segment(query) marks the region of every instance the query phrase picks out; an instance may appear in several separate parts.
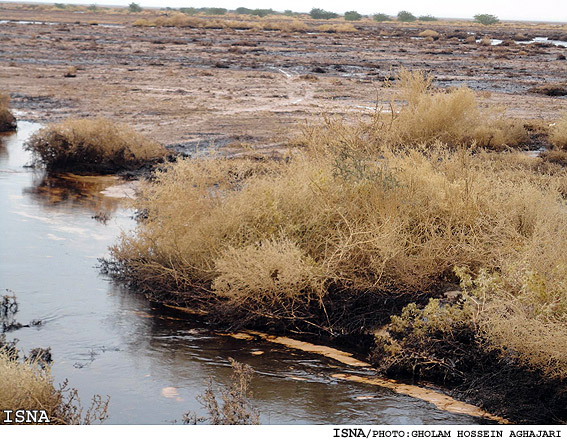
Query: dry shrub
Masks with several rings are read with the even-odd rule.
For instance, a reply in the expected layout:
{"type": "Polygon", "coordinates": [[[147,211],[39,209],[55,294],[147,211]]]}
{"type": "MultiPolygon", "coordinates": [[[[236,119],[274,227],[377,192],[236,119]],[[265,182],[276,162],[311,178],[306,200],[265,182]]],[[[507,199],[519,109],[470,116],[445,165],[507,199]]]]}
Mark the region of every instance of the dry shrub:
{"type": "Polygon", "coordinates": [[[132,26],[137,27],[152,27],[157,25],[155,23],[143,18],[139,19],[138,19],[132,23],[132,26]]]}
{"type": "Polygon", "coordinates": [[[440,34],[436,31],[428,29],[418,33],[419,37],[430,37],[434,39],[438,39],[440,36],[440,34]]]}
{"type": "Polygon", "coordinates": [[[20,362],[4,350],[0,350],[0,410],[0,421],[4,421],[7,415],[1,410],[45,410],[51,424],[87,424],[104,421],[107,417],[108,400],[104,401],[100,396],[94,396],[91,405],[84,414],[76,389],[67,390],[66,383],[58,389],[53,386],[53,380],[51,376],[49,366],[44,366],[35,359],[28,360],[20,362]]]}
{"type": "Polygon", "coordinates": [[[10,100],[10,96],[6,93],[0,92],[0,132],[11,131],[15,130],[17,126],[15,118],[9,109],[10,100]]]}
{"type": "Polygon", "coordinates": [[[35,133],[28,141],[25,148],[33,153],[36,158],[48,169],[53,170],[71,169],[84,171],[107,172],[113,172],[123,169],[134,169],[152,161],[156,161],[164,157],[166,153],[165,149],[159,144],[146,138],[127,126],[117,124],[102,118],[97,119],[68,119],[61,123],[49,125],[35,133]]]}
{"type": "Polygon", "coordinates": [[[285,20],[272,21],[266,22],[261,25],[264,30],[276,30],[286,32],[305,32],[309,30],[308,24],[296,19],[287,21],[285,20]]]}
{"type": "MultiPolygon", "coordinates": [[[[197,397],[198,401],[205,407],[209,415],[208,420],[212,425],[255,425],[259,424],[259,415],[256,409],[251,406],[250,401],[252,394],[249,389],[251,380],[253,375],[253,369],[249,366],[238,362],[229,357],[232,369],[232,384],[220,390],[223,401],[221,405],[217,399],[211,380],[204,394],[197,397]]],[[[203,418],[198,418],[194,413],[190,412],[184,415],[183,420],[185,424],[196,424],[200,421],[207,421],[203,418]]]]}
{"type": "Polygon", "coordinates": [[[565,113],[555,124],[550,130],[549,137],[552,144],[557,147],[563,149],[567,149],[567,113],[565,113]]]}
{"type": "Polygon", "coordinates": [[[508,265],[501,273],[482,271],[474,279],[465,272],[461,273],[463,291],[471,296],[470,304],[474,303],[476,307],[472,322],[483,337],[487,348],[498,351],[501,357],[510,360],[514,360],[530,369],[539,371],[545,379],[564,381],[567,377],[567,331],[565,327],[565,318],[567,314],[567,272],[564,261],[526,262],[522,264],[508,265]],[[550,266],[551,272],[544,272],[537,266],[550,266]]]}
{"type": "Polygon", "coordinates": [[[294,318],[296,309],[304,309],[313,299],[314,294],[316,299],[323,295],[323,270],[296,245],[288,239],[265,241],[239,248],[229,247],[215,261],[215,271],[219,274],[213,281],[212,288],[220,298],[226,299],[229,308],[238,308],[247,310],[258,316],[294,318]]]}
{"type": "Polygon", "coordinates": [[[318,32],[338,33],[350,33],[357,32],[357,28],[350,24],[326,24],[315,27],[318,32]]]}
{"type": "MultiPolygon", "coordinates": [[[[429,145],[438,141],[451,145],[474,144],[484,147],[494,147],[515,146],[527,140],[527,133],[521,124],[505,118],[501,109],[480,108],[473,92],[467,88],[457,88],[447,92],[434,90],[432,86],[432,78],[419,71],[402,70],[399,75],[399,92],[394,98],[406,103],[394,116],[392,123],[384,139],[389,143],[400,145],[425,143],[429,145]]],[[[382,117],[380,113],[376,117],[382,117]]]]}

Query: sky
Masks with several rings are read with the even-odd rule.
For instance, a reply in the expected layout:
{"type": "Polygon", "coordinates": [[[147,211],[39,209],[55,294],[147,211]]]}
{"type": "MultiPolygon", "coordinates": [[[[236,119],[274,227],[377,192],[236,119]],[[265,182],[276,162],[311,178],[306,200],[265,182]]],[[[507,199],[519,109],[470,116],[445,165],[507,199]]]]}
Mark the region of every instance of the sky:
{"type": "Polygon", "coordinates": [[[451,0],[399,0],[386,2],[378,0],[371,1],[365,0],[238,0],[86,0],[34,0],[39,3],[51,3],[58,1],[62,3],[111,5],[127,5],[133,1],[144,7],[209,7],[213,6],[234,9],[241,6],[251,8],[270,8],[281,11],[288,9],[299,12],[306,12],[315,7],[343,14],[347,10],[355,10],[363,14],[370,14],[381,12],[394,15],[401,10],[411,11],[415,15],[426,15],[430,14],[437,17],[460,18],[471,18],[476,14],[485,13],[495,15],[504,20],[551,21],[567,22],[567,0],[472,0],[467,1],[451,0]]]}

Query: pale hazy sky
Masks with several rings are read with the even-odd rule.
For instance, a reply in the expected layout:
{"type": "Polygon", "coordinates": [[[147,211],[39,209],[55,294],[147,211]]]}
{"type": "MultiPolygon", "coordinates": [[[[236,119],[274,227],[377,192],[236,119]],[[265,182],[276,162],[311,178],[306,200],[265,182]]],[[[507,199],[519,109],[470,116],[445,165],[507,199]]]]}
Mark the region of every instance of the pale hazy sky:
{"type": "Polygon", "coordinates": [[[342,13],[346,10],[356,10],[364,15],[379,12],[395,15],[399,10],[407,10],[416,15],[425,15],[429,14],[440,17],[471,18],[476,14],[483,13],[493,14],[502,19],[521,20],[531,20],[567,22],[567,0],[470,0],[466,1],[452,0],[427,1],[419,0],[376,1],[360,0],[98,0],[54,0],[48,1],[34,0],[38,2],[52,3],[58,1],[62,3],[126,5],[133,1],[143,6],[162,7],[194,7],[215,6],[234,9],[240,6],[251,8],[271,8],[281,11],[288,9],[300,12],[307,12],[314,7],[342,13]]]}

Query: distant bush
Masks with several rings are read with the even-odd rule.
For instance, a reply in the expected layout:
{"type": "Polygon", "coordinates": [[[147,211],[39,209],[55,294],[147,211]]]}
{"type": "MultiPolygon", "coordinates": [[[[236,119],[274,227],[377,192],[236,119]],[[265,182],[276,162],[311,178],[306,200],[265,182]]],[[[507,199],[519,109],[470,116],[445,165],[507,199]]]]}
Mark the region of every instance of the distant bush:
{"type": "Polygon", "coordinates": [[[66,9],[67,5],[65,4],[60,3],[56,3],[54,4],[55,8],[60,9],[66,9]]]}
{"type": "Polygon", "coordinates": [[[437,21],[439,20],[435,17],[431,15],[425,15],[423,16],[419,16],[418,19],[420,21],[424,21],[429,22],[433,21],[437,21]]]}
{"type": "Polygon", "coordinates": [[[347,11],[349,12],[345,12],[344,16],[345,20],[350,21],[357,21],[361,19],[362,17],[363,16],[356,11],[347,11]]]}
{"type": "Polygon", "coordinates": [[[389,15],[382,13],[378,13],[373,16],[373,17],[375,21],[380,22],[391,21],[392,19],[389,15]]]}
{"type": "Polygon", "coordinates": [[[0,92],[0,132],[12,131],[16,129],[17,125],[15,118],[9,109],[10,97],[8,94],[0,92]]]}
{"type": "Polygon", "coordinates": [[[416,21],[416,17],[411,13],[407,11],[400,11],[397,15],[397,20],[401,22],[412,22],[416,21]]]}
{"type": "Polygon", "coordinates": [[[88,5],[87,10],[94,12],[95,12],[99,9],[98,8],[96,4],[93,4],[89,6],[88,5]]]}
{"type": "Polygon", "coordinates": [[[474,16],[474,21],[481,24],[485,25],[489,25],[499,23],[499,19],[496,16],[488,14],[478,14],[474,16]]]}
{"type": "Polygon", "coordinates": [[[310,16],[314,19],[329,19],[336,18],[339,16],[336,13],[323,10],[324,9],[317,8],[313,8],[310,12],[310,16]]]}
{"type": "Polygon", "coordinates": [[[129,4],[128,9],[129,12],[136,13],[141,12],[142,10],[141,6],[136,3],[133,3],[133,2],[129,4]]]}
{"type": "Polygon", "coordinates": [[[227,8],[211,7],[209,8],[200,8],[200,11],[204,13],[206,15],[225,15],[227,12],[227,8]]]}
{"type": "Polygon", "coordinates": [[[159,144],[148,139],[126,126],[116,124],[108,120],[100,118],[98,119],[69,119],[61,123],[49,125],[35,133],[27,142],[25,148],[33,153],[37,160],[50,170],[74,170],[110,173],[123,169],[135,169],[149,162],[159,160],[165,156],[166,150],[159,144]]]}
{"type": "Polygon", "coordinates": [[[187,7],[189,8],[184,7],[183,8],[179,8],[179,11],[184,14],[189,15],[195,15],[198,11],[196,8],[192,7],[187,7]]]}

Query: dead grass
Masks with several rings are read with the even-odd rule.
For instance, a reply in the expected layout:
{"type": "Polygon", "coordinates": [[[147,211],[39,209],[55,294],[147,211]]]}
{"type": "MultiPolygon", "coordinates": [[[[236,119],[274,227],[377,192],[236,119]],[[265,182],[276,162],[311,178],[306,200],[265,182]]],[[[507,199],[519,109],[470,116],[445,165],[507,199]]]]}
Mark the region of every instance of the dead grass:
{"type": "Polygon", "coordinates": [[[436,31],[429,29],[423,31],[418,34],[420,37],[424,37],[426,38],[430,37],[434,39],[438,39],[440,36],[440,34],[436,31]]]}
{"type": "Polygon", "coordinates": [[[551,143],[556,147],[562,149],[567,149],[567,113],[565,113],[555,124],[550,130],[549,138],[551,143]]]}
{"type": "Polygon", "coordinates": [[[341,24],[327,24],[316,26],[316,30],[320,32],[335,33],[352,33],[357,32],[357,28],[350,24],[345,24],[339,23],[341,24]]]}
{"type": "Polygon", "coordinates": [[[58,389],[53,386],[53,380],[51,376],[49,366],[43,366],[36,360],[17,361],[12,354],[0,349],[0,421],[4,421],[6,416],[3,410],[45,410],[50,420],[50,424],[88,424],[105,421],[107,414],[108,400],[104,401],[99,396],[95,396],[89,409],[84,414],[76,390],[70,390],[64,385],[58,389]]]}
{"type": "MultiPolygon", "coordinates": [[[[383,123],[377,127],[380,132],[387,130],[383,138],[388,144],[403,145],[423,143],[429,145],[438,141],[451,145],[472,144],[483,147],[500,148],[517,145],[527,140],[527,133],[521,124],[505,118],[503,109],[489,108],[481,108],[471,90],[463,87],[446,91],[434,90],[431,77],[419,71],[413,72],[402,70],[399,75],[399,91],[394,99],[406,103],[392,117],[392,123],[387,128],[383,123]]],[[[383,113],[375,115],[383,120],[383,113]]]]}
{"type": "Polygon", "coordinates": [[[149,162],[156,161],[164,157],[166,152],[162,146],[146,138],[127,126],[116,124],[108,120],[101,118],[97,119],[70,119],[61,123],[49,125],[35,133],[28,141],[25,148],[33,153],[39,162],[43,164],[49,170],[72,170],[103,172],[115,172],[122,169],[132,169],[137,168],[149,162]]]}
{"type": "Polygon", "coordinates": [[[11,113],[9,109],[10,99],[9,95],[0,91],[0,132],[12,131],[16,129],[16,120],[12,113],[11,113]]]}
{"type": "MultiPolygon", "coordinates": [[[[218,400],[211,380],[204,394],[197,397],[198,401],[205,407],[209,415],[208,422],[214,425],[259,425],[259,415],[256,409],[254,409],[250,403],[253,394],[249,391],[251,381],[253,374],[253,369],[249,366],[238,362],[231,358],[230,359],[232,370],[232,384],[220,390],[220,394],[222,398],[222,405],[218,400]]],[[[197,417],[194,413],[191,412],[184,415],[184,424],[196,424],[200,421],[206,421],[206,419],[197,417]]]]}

